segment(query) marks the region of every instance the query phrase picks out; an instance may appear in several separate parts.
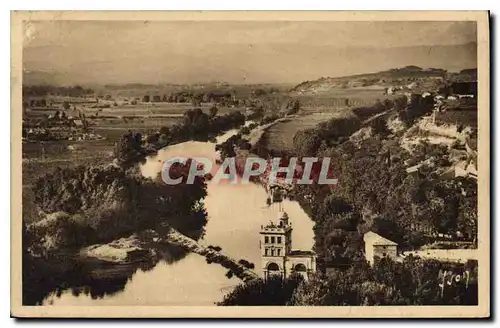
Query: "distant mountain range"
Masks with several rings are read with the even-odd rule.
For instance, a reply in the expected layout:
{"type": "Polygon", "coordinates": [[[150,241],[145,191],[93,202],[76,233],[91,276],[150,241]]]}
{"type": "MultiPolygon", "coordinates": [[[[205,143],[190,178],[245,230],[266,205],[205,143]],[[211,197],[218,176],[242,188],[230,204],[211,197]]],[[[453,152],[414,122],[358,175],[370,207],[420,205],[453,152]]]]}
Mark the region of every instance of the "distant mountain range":
{"type": "Polygon", "coordinates": [[[204,47],[202,52],[194,52],[187,55],[174,55],[166,51],[165,56],[156,55],[152,58],[146,58],[147,54],[129,54],[104,61],[73,53],[70,49],[53,46],[40,48],[26,48],[23,53],[24,84],[46,84],[71,85],[80,84],[85,86],[136,83],[148,85],[171,84],[183,85],[204,84],[216,81],[224,81],[234,85],[241,84],[278,83],[295,84],[305,80],[314,80],[320,77],[349,76],[362,73],[389,70],[395,67],[407,67],[412,64],[421,67],[434,67],[456,72],[477,66],[477,45],[474,41],[465,44],[392,47],[337,47],[333,45],[312,45],[305,47],[299,43],[265,43],[252,45],[252,47],[226,44],[219,44],[215,47],[204,47]]]}

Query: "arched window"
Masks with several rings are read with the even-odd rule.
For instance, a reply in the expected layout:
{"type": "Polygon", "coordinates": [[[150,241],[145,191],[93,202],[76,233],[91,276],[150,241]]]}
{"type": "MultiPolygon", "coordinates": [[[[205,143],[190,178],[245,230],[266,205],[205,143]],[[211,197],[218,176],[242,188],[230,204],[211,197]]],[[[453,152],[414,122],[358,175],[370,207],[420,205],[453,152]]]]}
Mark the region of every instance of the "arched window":
{"type": "Polygon", "coordinates": [[[294,271],[301,272],[306,272],[307,270],[306,266],[304,264],[300,263],[296,265],[295,264],[294,271]]]}
{"type": "Polygon", "coordinates": [[[279,271],[279,267],[276,263],[270,262],[272,263],[269,263],[267,267],[268,271],[279,271]]]}

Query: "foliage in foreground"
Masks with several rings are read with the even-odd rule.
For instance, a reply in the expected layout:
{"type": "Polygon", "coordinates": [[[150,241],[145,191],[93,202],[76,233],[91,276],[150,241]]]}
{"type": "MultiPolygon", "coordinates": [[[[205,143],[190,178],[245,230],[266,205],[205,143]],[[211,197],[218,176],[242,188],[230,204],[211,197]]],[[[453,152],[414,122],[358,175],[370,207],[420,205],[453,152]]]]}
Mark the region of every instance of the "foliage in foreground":
{"type": "Polygon", "coordinates": [[[294,291],[302,280],[302,276],[293,276],[283,281],[280,276],[272,276],[265,280],[260,279],[256,280],[253,280],[247,283],[238,285],[232,292],[226,295],[222,301],[217,304],[220,305],[232,305],[247,306],[268,305],[281,306],[286,305],[291,298],[294,291]]]}
{"type": "MultiPolygon", "coordinates": [[[[91,244],[108,242],[123,237],[127,237],[134,233],[149,229],[158,229],[162,224],[166,223],[192,238],[199,238],[203,232],[203,228],[206,223],[206,214],[200,202],[206,195],[206,185],[203,178],[198,177],[193,184],[165,185],[159,175],[155,180],[143,178],[138,172],[126,171],[119,167],[108,165],[88,168],[81,166],[69,169],[59,169],[39,179],[34,185],[35,202],[38,208],[48,215],[30,227],[34,234],[39,237],[39,246],[46,250],[53,250],[69,248],[78,248],[91,244]]],[[[187,176],[188,162],[186,165],[179,164],[171,168],[171,176],[187,176]]]]}
{"type": "Polygon", "coordinates": [[[261,305],[334,306],[389,305],[457,305],[477,304],[477,262],[472,262],[462,265],[443,263],[433,260],[425,260],[409,256],[401,263],[395,262],[388,258],[377,261],[373,268],[364,262],[358,262],[347,269],[335,269],[327,275],[319,273],[310,277],[309,281],[303,281],[301,277],[295,276],[283,281],[278,277],[274,277],[267,280],[257,280],[238,286],[217,305],[261,305]],[[445,291],[441,295],[441,288],[442,278],[439,274],[444,270],[452,271],[460,274],[467,270],[471,273],[467,287],[464,282],[445,285],[445,291]]]}

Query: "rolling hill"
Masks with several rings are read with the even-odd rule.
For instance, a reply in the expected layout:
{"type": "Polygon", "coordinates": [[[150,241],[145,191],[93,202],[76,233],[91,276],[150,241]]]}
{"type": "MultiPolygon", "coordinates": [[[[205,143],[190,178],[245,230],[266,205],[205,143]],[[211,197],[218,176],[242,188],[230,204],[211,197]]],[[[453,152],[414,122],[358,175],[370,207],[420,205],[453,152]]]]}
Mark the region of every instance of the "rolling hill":
{"type": "Polygon", "coordinates": [[[423,68],[413,65],[400,68],[395,68],[373,73],[360,74],[348,76],[322,78],[312,81],[306,81],[301,83],[290,90],[292,93],[303,94],[323,94],[337,90],[344,90],[346,91],[355,89],[360,90],[366,89],[377,90],[381,90],[391,86],[402,86],[414,82],[419,82],[420,84],[437,85],[445,80],[450,80],[471,81],[477,79],[477,69],[464,69],[457,73],[450,73],[443,69],[435,68],[423,68]]]}

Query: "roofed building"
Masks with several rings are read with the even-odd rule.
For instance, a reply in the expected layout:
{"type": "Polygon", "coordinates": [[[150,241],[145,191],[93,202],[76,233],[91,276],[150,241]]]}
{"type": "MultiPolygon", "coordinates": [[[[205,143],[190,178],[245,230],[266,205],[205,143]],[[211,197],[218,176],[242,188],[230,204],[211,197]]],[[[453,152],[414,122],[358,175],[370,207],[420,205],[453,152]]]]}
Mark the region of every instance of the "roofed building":
{"type": "Polygon", "coordinates": [[[262,264],[262,271],[265,280],[271,275],[278,275],[285,279],[293,274],[300,274],[307,280],[310,273],[316,272],[316,253],[312,251],[302,250],[292,250],[292,227],[287,213],[283,212],[280,216],[278,225],[272,222],[265,226],[261,226],[260,236],[261,235],[260,245],[262,264]]]}
{"type": "Polygon", "coordinates": [[[364,234],[365,252],[365,257],[368,262],[373,265],[376,257],[382,258],[386,257],[397,258],[397,248],[398,244],[375,233],[371,231],[364,234]]]}

